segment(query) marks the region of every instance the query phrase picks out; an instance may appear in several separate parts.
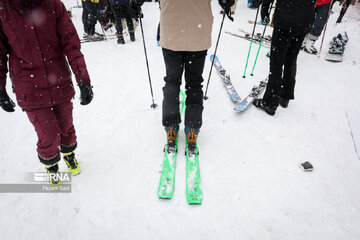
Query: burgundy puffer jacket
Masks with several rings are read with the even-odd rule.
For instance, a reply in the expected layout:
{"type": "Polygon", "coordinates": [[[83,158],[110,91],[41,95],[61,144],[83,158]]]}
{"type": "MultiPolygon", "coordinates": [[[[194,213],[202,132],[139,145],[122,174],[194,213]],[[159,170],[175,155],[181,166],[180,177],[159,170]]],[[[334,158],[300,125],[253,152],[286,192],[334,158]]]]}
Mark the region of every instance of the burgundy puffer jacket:
{"type": "Polygon", "coordinates": [[[80,50],[80,41],[75,28],[63,4],[60,0],[0,0],[0,90],[5,89],[7,68],[7,55],[9,55],[10,78],[11,78],[19,106],[26,110],[51,106],[62,101],[70,100],[74,95],[74,88],[71,79],[71,74],[68,63],[69,62],[78,83],[85,82],[90,82],[84,58],[80,50]]]}

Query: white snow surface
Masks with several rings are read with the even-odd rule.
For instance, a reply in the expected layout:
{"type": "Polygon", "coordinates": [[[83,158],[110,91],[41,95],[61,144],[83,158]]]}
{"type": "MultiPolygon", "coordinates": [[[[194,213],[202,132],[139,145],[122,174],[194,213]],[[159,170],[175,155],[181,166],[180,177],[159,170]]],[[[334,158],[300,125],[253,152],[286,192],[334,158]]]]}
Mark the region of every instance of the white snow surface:
{"type": "MultiPolygon", "coordinates": [[[[174,198],[168,201],[158,200],[157,191],[166,136],[161,121],[162,88],[165,71],[161,48],[157,47],[155,38],[159,15],[158,5],[152,2],[143,5],[144,18],[143,22],[155,99],[159,107],[154,110],[150,108],[151,100],[140,29],[136,31],[136,42],[132,43],[127,35],[125,45],[118,45],[115,39],[101,42],[83,44],[82,48],[94,88],[95,98],[89,106],[80,106],[78,88],[74,104],[74,121],[78,138],[77,157],[81,165],[81,174],[72,178],[72,193],[0,193],[0,240],[21,239],[145,239],[149,240],[176,239],[212,239],[347,240],[360,240],[360,162],[356,155],[346,113],[359,111],[360,95],[360,23],[345,16],[342,24],[334,25],[340,9],[336,3],[335,12],[330,18],[320,58],[301,52],[298,59],[296,98],[287,109],[278,108],[276,115],[272,117],[252,106],[243,114],[237,114],[221,81],[214,68],[208,93],[209,99],[204,104],[203,125],[198,140],[202,185],[204,198],[202,206],[189,206],[186,201],[185,188],[185,158],[184,154],[185,136],[181,125],[174,198]],[[350,37],[342,63],[325,62],[324,58],[331,38],[345,29],[350,37]],[[298,166],[308,160],[314,167],[314,172],[303,172],[298,166]]],[[[37,136],[25,113],[18,106],[15,113],[0,112],[0,174],[2,183],[28,172],[44,171],[37,158],[36,147],[37,136]]],[[[258,46],[254,44],[246,78],[242,78],[249,45],[248,41],[222,33],[217,54],[222,64],[226,68],[239,95],[244,98],[253,86],[268,75],[269,61],[265,55],[269,49],[261,49],[254,77],[249,76],[258,46]]],[[[234,22],[225,19],[224,29],[239,33],[238,28],[252,31],[252,25],[247,23],[247,19],[254,19],[256,11],[247,8],[245,1],[239,1],[234,22]]],[[[220,8],[217,1],[212,1],[214,20],[213,33],[213,47],[209,50],[204,72],[205,86],[210,68],[209,56],[213,53],[221,21],[220,8]]],[[[73,8],[73,22],[82,37],[81,9],[73,8]]],[[[64,0],[67,7],[76,6],[76,0],[64,0]]],[[[11,98],[15,98],[8,78],[7,89],[11,98]]],[[[62,160],[60,165],[61,171],[68,171],[62,160]]],[[[262,32],[263,26],[258,26],[256,32],[262,32]]],[[[319,49],[321,39],[314,45],[319,49]]],[[[272,27],[266,32],[271,35],[272,27]]],[[[99,24],[96,31],[101,32],[99,24]]]]}

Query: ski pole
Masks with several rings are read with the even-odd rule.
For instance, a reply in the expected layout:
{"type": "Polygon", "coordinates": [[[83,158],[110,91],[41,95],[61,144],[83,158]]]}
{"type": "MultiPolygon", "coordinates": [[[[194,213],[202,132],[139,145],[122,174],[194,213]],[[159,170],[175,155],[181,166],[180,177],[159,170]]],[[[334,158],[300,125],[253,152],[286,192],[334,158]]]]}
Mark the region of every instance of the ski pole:
{"type": "Polygon", "coordinates": [[[253,41],[254,34],[257,22],[257,20],[259,12],[260,7],[258,7],[257,10],[254,24],[251,38],[249,49],[246,62],[245,68],[243,76],[243,78],[247,77],[245,76],[247,68],[249,58],[250,54],[253,41]]]}
{"type": "Polygon", "coordinates": [[[327,27],[328,21],[329,18],[332,5],[330,3],[329,5],[331,6],[329,6],[327,18],[323,33],[322,39],[318,55],[318,58],[320,58],[320,56],[322,49],[325,35],[327,27]]]}
{"type": "Polygon", "coordinates": [[[340,14],[336,22],[336,24],[341,23],[342,19],[344,16],[349,6],[352,1],[353,0],[347,0],[344,4],[343,2],[343,6],[340,12],[340,14]]]}
{"type": "Polygon", "coordinates": [[[215,48],[214,55],[211,66],[208,78],[206,89],[205,93],[204,100],[207,100],[208,99],[207,94],[208,89],[210,80],[213,67],[215,58],[216,58],[216,55],[219,42],[222,30],[224,21],[226,15],[225,11],[224,11],[222,20],[218,36],[216,46],[215,48]]]}
{"type": "Polygon", "coordinates": [[[150,87],[151,94],[152,100],[151,108],[155,108],[154,109],[158,106],[157,105],[154,101],[153,91],[152,86],[150,73],[148,59],[146,48],[144,33],[143,29],[142,18],[142,14],[143,16],[141,9],[140,11],[140,15],[139,19],[140,19],[141,32],[142,34],[143,44],[145,55],[146,62],[148,75],[150,87]]]}
{"type": "MultiPolygon", "coordinates": [[[[252,70],[251,74],[249,75],[253,76],[254,71],[256,63],[257,63],[258,56],[261,48],[265,33],[266,29],[268,25],[268,23],[266,23],[262,34],[259,46],[255,60],[252,70]]],[[[273,3],[273,2],[272,2],[270,6],[269,15],[269,17],[272,9],[273,3]]]]}

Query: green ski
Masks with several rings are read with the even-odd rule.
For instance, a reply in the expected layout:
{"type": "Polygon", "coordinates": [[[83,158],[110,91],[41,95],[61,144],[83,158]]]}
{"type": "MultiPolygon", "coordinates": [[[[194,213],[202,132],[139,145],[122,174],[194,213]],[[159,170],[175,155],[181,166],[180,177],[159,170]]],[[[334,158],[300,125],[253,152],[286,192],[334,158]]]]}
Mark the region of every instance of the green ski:
{"type": "MultiPolygon", "coordinates": [[[[175,146],[169,146],[169,144],[166,144],[164,150],[164,154],[163,163],[158,190],[158,197],[161,199],[171,199],[173,195],[174,191],[175,178],[176,162],[177,155],[178,149],[178,136],[177,136],[175,144],[175,146]]],[[[181,102],[180,100],[180,114],[181,116],[185,108],[185,103],[186,95],[182,90],[180,93],[181,102]]]]}
{"type": "Polygon", "coordinates": [[[190,148],[188,144],[186,142],[186,152],[185,150],[186,158],[186,195],[188,204],[195,204],[200,205],[202,202],[203,197],[201,188],[200,184],[201,184],[200,172],[199,163],[199,151],[197,147],[198,146],[192,147],[190,148]]]}

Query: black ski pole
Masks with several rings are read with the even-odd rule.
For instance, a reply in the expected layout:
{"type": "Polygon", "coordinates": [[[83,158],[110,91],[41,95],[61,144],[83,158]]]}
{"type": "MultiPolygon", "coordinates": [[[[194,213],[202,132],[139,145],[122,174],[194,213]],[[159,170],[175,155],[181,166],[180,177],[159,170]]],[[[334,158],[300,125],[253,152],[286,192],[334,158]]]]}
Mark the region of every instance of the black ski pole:
{"type": "Polygon", "coordinates": [[[224,11],[222,20],[219,33],[218,36],[216,45],[214,53],[214,55],[211,66],[208,79],[205,93],[204,100],[207,100],[208,99],[207,94],[208,89],[210,80],[213,67],[215,58],[216,58],[216,55],[219,42],[222,30],[224,21],[226,15],[225,11],[224,11]]]}
{"type": "Polygon", "coordinates": [[[152,86],[150,73],[148,59],[146,48],[144,33],[143,29],[142,18],[143,15],[141,9],[140,12],[140,18],[139,16],[141,30],[143,42],[144,49],[146,62],[148,75],[150,87],[151,94],[152,100],[151,108],[155,108],[154,109],[158,106],[157,105],[154,101],[153,91],[152,86]]]}
{"type": "MultiPolygon", "coordinates": [[[[257,61],[258,57],[262,44],[262,43],[264,40],[264,38],[267,26],[268,26],[268,23],[266,22],[261,38],[259,46],[255,60],[252,70],[251,74],[249,75],[253,76],[254,71],[257,61]]],[[[273,2],[272,2],[270,6],[269,15],[269,17],[272,9],[273,3],[273,2]]]]}
{"type": "Polygon", "coordinates": [[[244,72],[243,77],[243,78],[247,77],[245,75],[246,73],[248,62],[251,50],[251,48],[253,41],[254,34],[257,22],[257,20],[259,12],[260,7],[260,5],[257,9],[256,15],[253,28],[250,44],[248,53],[246,63],[244,72]]]}
{"type": "Polygon", "coordinates": [[[344,16],[349,6],[352,1],[353,0],[347,0],[344,4],[343,2],[343,6],[340,12],[340,14],[336,22],[336,24],[339,23],[341,23],[342,19],[344,16]]]}

